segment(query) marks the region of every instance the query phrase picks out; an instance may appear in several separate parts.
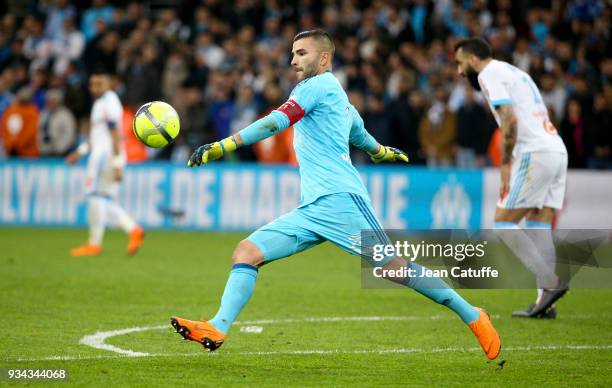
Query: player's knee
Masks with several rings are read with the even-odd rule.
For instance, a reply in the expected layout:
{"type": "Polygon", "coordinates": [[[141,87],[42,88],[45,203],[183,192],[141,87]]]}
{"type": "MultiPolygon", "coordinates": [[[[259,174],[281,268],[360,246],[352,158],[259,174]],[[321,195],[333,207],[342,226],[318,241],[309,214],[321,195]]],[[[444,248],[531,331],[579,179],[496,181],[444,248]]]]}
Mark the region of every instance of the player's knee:
{"type": "Polygon", "coordinates": [[[236,247],[233,254],[232,259],[232,264],[236,264],[241,263],[248,264],[259,267],[262,264],[264,259],[263,254],[260,250],[255,244],[248,240],[242,240],[236,247]]]}

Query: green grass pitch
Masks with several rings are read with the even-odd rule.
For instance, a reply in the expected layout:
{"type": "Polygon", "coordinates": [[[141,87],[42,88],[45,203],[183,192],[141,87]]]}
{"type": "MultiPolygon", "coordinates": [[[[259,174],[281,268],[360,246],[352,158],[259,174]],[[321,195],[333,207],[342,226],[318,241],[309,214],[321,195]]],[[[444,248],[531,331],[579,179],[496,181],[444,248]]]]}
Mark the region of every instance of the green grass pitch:
{"type": "Polygon", "coordinates": [[[103,255],[95,258],[70,259],[68,249],[86,240],[86,230],[58,229],[0,228],[0,310],[3,321],[0,338],[0,368],[65,368],[69,374],[67,385],[88,386],[122,386],[234,385],[263,386],[431,385],[612,386],[612,290],[574,290],[558,303],[559,319],[530,321],[510,318],[511,310],[523,307],[534,297],[532,290],[466,290],[461,292],[471,303],[489,310],[502,337],[504,367],[488,362],[468,328],[451,312],[408,289],[378,290],[360,289],[360,261],[328,243],[261,269],[253,298],[239,318],[242,323],[234,326],[226,344],[213,354],[204,353],[198,344],[181,340],[168,323],[172,314],[188,318],[206,318],[215,313],[229,271],[232,249],[245,234],[149,232],[142,251],[134,257],[125,256],[126,237],[118,232],[107,232],[103,255]],[[78,343],[85,335],[137,327],[156,327],[149,330],[111,336],[105,343],[115,348],[149,355],[132,357],[78,343]],[[263,327],[262,333],[241,332],[244,325],[263,327]]]}

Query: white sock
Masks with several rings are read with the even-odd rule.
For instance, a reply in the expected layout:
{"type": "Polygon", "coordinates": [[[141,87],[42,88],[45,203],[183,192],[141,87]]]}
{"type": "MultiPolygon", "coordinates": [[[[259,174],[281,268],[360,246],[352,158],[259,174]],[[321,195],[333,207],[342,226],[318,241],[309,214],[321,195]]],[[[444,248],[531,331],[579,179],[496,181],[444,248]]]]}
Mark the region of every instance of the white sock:
{"type": "Polygon", "coordinates": [[[107,204],[107,210],[109,215],[114,221],[125,233],[129,233],[136,227],[136,223],[118,203],[114,200],[109,200],[107,204]]]}
{"type": "MultiPolygon", "coordinates": [[[[556,266],[556,251],[553,240],[551,224],[528,220],[526,223],[526,232],[534,242],[538,249],[549,271],[555,272],[556,266]]],[[[537,285],[539,289],[547,288],[545,286],[546,280],[539,276],[537,276],[537,285]]],[[[541,296],[541,292],[539,290],[537,300],[539,300],[541,296]]]]}
{"type": "Polygon", "coordinates": [[[542,288],[538,288],[537,291],[537,295],[536,299],[535,304],[538,304],[543,294],[543,290],[544,291],[542,288]]]}
{"type": "Polygon", "coordinates": [[[89,228],[89,244],[98,246],[102,245],[107,220],[106,213],[106,199],[93,196],[89,198],[88,214],[89,228]]]}
{"type": "Polygon", "coordinates": [[[516,224],[508,222],[496,222],[494,228],[499,230],[498,234],[502,240],[530,271],[535,274],[538,281],[538,287],[547,288],[553,288],[557,286],[558,280],[554,270],[540,252],[540,250],[536,244],[525,231],[516,224]],[[501,229],[512,229],[507,231],[501,229]]]}

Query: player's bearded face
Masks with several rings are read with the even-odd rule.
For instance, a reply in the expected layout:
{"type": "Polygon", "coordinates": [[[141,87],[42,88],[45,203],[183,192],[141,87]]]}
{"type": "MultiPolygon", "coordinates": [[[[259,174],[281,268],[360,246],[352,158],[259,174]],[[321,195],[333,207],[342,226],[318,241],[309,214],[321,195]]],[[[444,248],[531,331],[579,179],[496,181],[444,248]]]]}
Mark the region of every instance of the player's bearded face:
{"type": "Polygon", "coordinates": [[[478,74],[474,68],[469,64],[467,64],[465,71],[465,76],[470,84],[475,90],[480,91],[481,89],[480,85],[478,81],[478,74]]]}
{"type": "Polygon", "coordinates": [[[293,43],[293,58],[291,64],[296,74],[297,79],[301,81],[302,80],[317,75],[319,71],[319,65],[322,53],[318,49],[313,39],[305,38],[293,43]]]}
{"type": "Polygon", "coordinates": [[[478,82],[478,73],[470,62],[469,57],[463,53],[462,49],[459,49],[455,55],[455,59],[458,67],[459,75],[466,77],[471,86],[476,90],[479,91],[481,90],[480,85],[478,82]]]}
{"type": "Polygon", "coordinates": [[[318,64],[320,55],[317,53],[315,58],[309,60],[307,59],[303,62],[302,66],[303,70],[297,73],[298,79],[302,80],[313,76],[317,75],[318,71],[318,64]]]}

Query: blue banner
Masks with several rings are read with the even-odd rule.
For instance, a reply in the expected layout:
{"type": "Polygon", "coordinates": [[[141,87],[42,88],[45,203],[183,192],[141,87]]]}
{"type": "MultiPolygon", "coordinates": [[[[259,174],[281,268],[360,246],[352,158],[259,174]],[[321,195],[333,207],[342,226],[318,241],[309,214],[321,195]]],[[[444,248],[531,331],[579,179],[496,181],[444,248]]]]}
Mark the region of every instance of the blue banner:
{"type": "MultiPolygon", "coordinates": [[[[296,168],[281,166],[266,166],[251,164],[212,164],[205,167],[189,169],[182,165],[166,163],[148,163],[137,165],[131,165],[126,169],[118,200],[137,221],[147,228],[176,228],[206,230],[252,230],[291,210],[299,204],[299,175],[296,168]]],[[[480,228],[483,185],[482,172],[450,169],[432,170],[423,168],[396,166],[368,166],[359,169],[370,195],[374,209],[384,227],[389,229],[480,228]]],[[[85,226],[87,222],[87,207],[84,193],[85,165],[69,166],[58,160],[19,161],[0,162],[0,225],[85,226]]]]}

